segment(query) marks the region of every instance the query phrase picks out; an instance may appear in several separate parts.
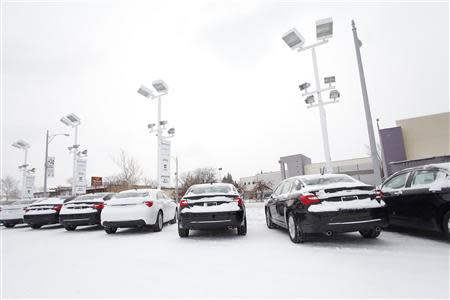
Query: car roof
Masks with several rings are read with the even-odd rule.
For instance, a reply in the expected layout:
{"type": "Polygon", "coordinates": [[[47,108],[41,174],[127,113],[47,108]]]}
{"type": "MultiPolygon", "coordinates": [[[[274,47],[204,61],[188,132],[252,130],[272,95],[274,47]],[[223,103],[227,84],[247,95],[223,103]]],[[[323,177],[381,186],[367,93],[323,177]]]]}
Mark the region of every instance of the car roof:
{"type": "Polygon", "coordinates": [[[118,193],[116,194],[131,193],[147,193],[145,192],[151,193],[153,194],[162,191],[159,189],[128,189],[130,190],[125,190],[118,193]]]}
{"type": "Polygon", "coordinates": [[[448,163],[442,163],[430,164],[412,167],[408,168],[398,171],[395,173],[393,174],[399,174],[405,172],[409,172],[417,170],[437,169],[443,169],[449,171],[450,171],[450,162],[446,162],[448,163]]]}
{"type": "Polygon", "coordinates": [[[346,174],[310,174],[308,175],[301,175],[288,178],[286,179],[301,179],[299,180],[306,179],[312,179],[329,178],[346,177],[355,180],[354,178],[346,174]]]}
{"type": "Polygon", "coordinates": [[[229,183],[219,183],[213,182],[215,183],[209,183],[195,184],[190,187],[201,187],[205,186],[203,187],[212,186],[233,186],[233,184],[229,183]]]}

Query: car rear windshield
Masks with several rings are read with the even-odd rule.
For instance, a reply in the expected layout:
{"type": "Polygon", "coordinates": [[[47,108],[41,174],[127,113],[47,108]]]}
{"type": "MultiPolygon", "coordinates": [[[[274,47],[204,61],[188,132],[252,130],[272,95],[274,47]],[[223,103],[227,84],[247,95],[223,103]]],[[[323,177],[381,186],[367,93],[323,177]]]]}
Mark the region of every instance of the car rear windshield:
{"type": "Polygon", "coordinates": [[[140,197],[144,197],[148,196],[148,192],[127,192],[125,193],[120,193],[116,195],[116,198],[125,198],[140,197]]]}
{"type": "Polygon", "coordinates": [[[346,183],[355,182],[351,177],[343,176],[334,176],[332,177],[323,177],[308,179],[304,179],[303,177],[302,181],[307,185],[327,185],[337,183],[346,183]]]}
{"type": "Polygon", "coordinates": [[[225,185],[209,185],[207,186],[194,186],[190,188],[186,194],[192,196],[192,195],[211,194],[236,194],[236,192],[231,186],[225,185]]]}

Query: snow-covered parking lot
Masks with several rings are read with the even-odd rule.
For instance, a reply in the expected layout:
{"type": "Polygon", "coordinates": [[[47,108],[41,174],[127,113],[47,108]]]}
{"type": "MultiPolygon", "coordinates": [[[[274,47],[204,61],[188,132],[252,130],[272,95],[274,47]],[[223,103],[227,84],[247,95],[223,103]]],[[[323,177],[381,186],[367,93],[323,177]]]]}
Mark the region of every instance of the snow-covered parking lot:
{"type": "Polygon", "coordinates": [[[287,233],[280,230],[268,230],[265,224],[263,204],[247,204],[248,224],[248,235],[243,237],[231,231],[209,233],[205,232],[195,232],[187,239],[179,239],[176,225],[166,225],[162,232],[129,230],[121,229],[114,235],[107,235],[103,230],[96,228],[82,228],[70,233],[61,228],[48,226],[36,231],[22,225],[11,229],[1,228],[1,298],[77,298],[188,297],[192,298],[207,297],[286,298],[313,297],[341,298],[359,297],[449,298],[449,243],[433,235],[419,234],[408,232],[385,231],[377,240],[364,240],[358,233],[344,234],[329,238],[321,235],[304,244],[292,244],[287,233]]]}

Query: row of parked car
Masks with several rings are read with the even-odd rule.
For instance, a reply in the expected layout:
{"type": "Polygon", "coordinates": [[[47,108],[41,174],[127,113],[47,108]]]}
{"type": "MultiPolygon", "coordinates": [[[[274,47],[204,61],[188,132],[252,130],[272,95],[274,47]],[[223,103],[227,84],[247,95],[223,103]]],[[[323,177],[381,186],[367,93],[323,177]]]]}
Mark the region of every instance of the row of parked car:
{"type": "MultiPolygon", "coordinates": [[[[346,175],[334,174],[298,176],[284,180],[276,187],[264,206],[267,228],[286,228],[293,243],[305,242],[311,233],[323,233],[329,236],[343,232],[359,232],[365,238],[376,238],[387,225],[397,225],[439,231],[450,239],[450,164],[436,164],[403,170],[391,176],[377,189],[346,175]]],[[[110,193],[89,194],[76,197],[55,198],[24,200],[1,208],[0,221],[7,227],[12,227],[16,224],[27,223],[34,229],[50,224],[61,224],[68,231],[76,230],[77,226],[97,225],[103,227],[106,233],[113,234],[120,228],[152,226],[155,231],[162,231],[164,223],[178,224],[178,233],[180,237],[188,237],[190,230],[206,230],[226,228],[237,229],[238,235],[245,235],[247,231],[247,220],[245,204],[234,185],[222,183],[192,185],[178,204],[161,190],[153,189],[128,190],[116,194],[110,193]]]]}

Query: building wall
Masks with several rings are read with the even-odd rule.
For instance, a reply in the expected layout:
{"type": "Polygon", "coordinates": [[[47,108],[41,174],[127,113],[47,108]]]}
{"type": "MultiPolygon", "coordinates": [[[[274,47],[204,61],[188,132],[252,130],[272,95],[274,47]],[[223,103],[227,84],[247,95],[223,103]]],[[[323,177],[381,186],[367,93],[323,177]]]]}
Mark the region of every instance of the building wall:
{"type": "Polygon", "coordinates": [[[295,154],[297,155],[293,155],[281,157],[279,161],[280,165],[281,178],[284,179],[289,178],[295,176],[304,175],[304,171],[305,165],[310,164],[311,164],[311,159],[308,157],[304,155],[300,154],[295,154]]]}
{"type": "Polygon", "coordinates": [[[396,124],[402,128],[403,137],[406,155],[406,160],[414,160],[437,156],[441,156],[450,155],[450,112],[442,113],[420,117],[401,120],[396,121],[396,124]]]}
{"type": "MultiPolygon", "coordinates": [[[[375,184],[374,171],[371,157],[365,157],[363,158],[359,158],[346,160],[334,161],[331,162],[333,170],[333,173],[342,174],[346,174],[351,176],[356,179],[368,184],[375,184]]],[[[315,163],[309,164],[305,166],[305,175],[314,174],[320,174],[322,169],[325,167],[325,162],[315,163]]]]}
{"type": "Polygon", "coordinates": [[[386,177],[393,173],[390,163],[393,162],[403,161],[406,160],[406,155],[403,138],[402,129],[401,127],[395,127],[391,128],[380,129],[379,133],[380,141],[383,151],[382,155],[384,160],[383,168],[385,169],[385,177],[386,177]]]}

